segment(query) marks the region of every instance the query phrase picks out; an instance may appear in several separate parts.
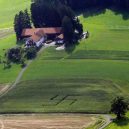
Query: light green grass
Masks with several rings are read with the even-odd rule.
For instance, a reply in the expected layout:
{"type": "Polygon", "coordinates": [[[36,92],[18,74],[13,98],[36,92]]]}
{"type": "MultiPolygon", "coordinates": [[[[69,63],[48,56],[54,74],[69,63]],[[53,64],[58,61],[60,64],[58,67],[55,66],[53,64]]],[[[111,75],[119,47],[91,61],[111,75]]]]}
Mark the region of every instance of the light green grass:
{"type": "Polygon", "coordinates": [[[107,127],[104,129],[129,129],[129,111],[126,116],[128,118],[126,118],[122,120],[117,121],[117,120],[114,122],[113,122],[107,127]]]}
{"type": "Polygon", "coordinates": [[[20,10],[23,10],[30,7],[30,0],[0,0],[0,28],[4,28],[11,27],[13,26],[14,17],[16,13],[17,14],[20,10]]]}
{"type": "Polygon", "coordinates": [[[129,26],[129,20],[124,20],[121,15],[115,15],[112,11],[108,10],[103,14],[86,18],[81,16],[80,18],[83,24],[85,30],[89,30],[90,34],[89,39],[80,42],[80,43],[70,55],[64,51],[55,52],[55,48],[49,48],[39,55],[29,67],[25,72],[21,80],[21,83],[4,97],[0,101],[0,112],[88,112],[101,113],[108,112],[110,108],[110,103],[113,98],[119,95],[129,98],[128,92],[129,90],[129,60],[129,42],[128,38],[129,30],[121,28],[129,26]]]}
{"type": "Polygon", "coordinates": [[[128,38],[129,30],[129,20],[123,20],[122,16],[119,14],[120,15],[116,15],[110,10],[106,10],[106,13],[95,16],[90,16],[92,17],[85,18],[82,16],[80,17],[81,21],[82,22],[84,26],[84,30],[88,30],[90,33],[90,38],[86,41],[82,41],[82,44],[76,49],[86,50],[111,50],[128,51],[129,49],[129,42],[128,38]]]}
{"type": "MultiPolygon", "coordinates": [[[[0,64],[0,84],[3,83],[13,83],[11,82],[15,81],[16,78],[18,74],[21,69],[19,65],[13,64],[11,68],[9,69],[3,69],[3,64],[0,64]]],[[[16,36],[12,35],[4,39],[1,39],[0,42],[0,55],[2,59],[3,61],[4,59],[4,55],[5,53],[8,49],[13,47],[16,46],[16,42],[15,37],[16,36]]]]}

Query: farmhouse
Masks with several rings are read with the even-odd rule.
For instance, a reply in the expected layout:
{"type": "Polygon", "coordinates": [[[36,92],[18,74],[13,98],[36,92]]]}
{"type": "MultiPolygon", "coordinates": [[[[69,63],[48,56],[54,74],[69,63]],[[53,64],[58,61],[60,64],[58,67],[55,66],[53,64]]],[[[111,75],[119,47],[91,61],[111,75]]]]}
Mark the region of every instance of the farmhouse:
{"type": "Polygon", "coordinates": [[[23,29],[22,33],[22,37],[25,39],[26,44],[31,45],[29,44],[33,45],[35,44],[38,48],[41,44],[42,45],[47,39],[57,40],[55,41],[59,42],[57,41],[61,42],[62,41],[63,43],[63,39],[62,28],[60,27],[52,27],[48,28],[37,28],[23,29]]]}

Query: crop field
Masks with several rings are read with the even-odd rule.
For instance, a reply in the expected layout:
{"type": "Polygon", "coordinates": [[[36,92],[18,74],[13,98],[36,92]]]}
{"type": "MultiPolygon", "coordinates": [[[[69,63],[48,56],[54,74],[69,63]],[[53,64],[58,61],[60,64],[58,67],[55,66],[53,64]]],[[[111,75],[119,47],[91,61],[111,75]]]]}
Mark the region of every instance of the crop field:
{"type": "Polygon", "coordinates": [[[97,119],[93,116],[79,115],[75,115],[63,114],[65,115],[59,114],[53,114],[45,115],[47,114],[43,114],[41,115],[22,115],[16,116],[16,115],[4,116],[0,116],[0,127],[3,127],[0,129],[58,129],[80,129],[85,128],[95,123],[97,119]]]}
{"type": "Polygon", "coordinates": [[[24,112],[24,111],[29,112],[33,111],[38,112],[38,111],[45,112],[86,112],[84,111],[91,112],[102,112],[102,113],[106,112],[109,108],[111,98],[115,97],[115,95],[122,95],[121,91],[118,85],[110,81],[105,80],[83,79],[64,79],[56,80],[48,79],[46,80],[28,81],[20,83],[18,86],[20,88],[17,88],[12,92],[9,93],[7,97],[6,97],[2,100],[4,104],[5,105],[1,106],[2,111],[6,112],[10,111],[11,112],[19,111],[24,112]]]}
{"type": "Polygon", "coordinates": [[[77,112],[100,113],[107,113],[110,108],[110,103],[114,97],[119,96],[117,95],[124,96],[127,100],[129,97],[128,93],[129,87],[129,61],[128,63],[129,55],[129,39],[128,41],[129,31],[128,27],[129,25],[129,20],[124,18],[124,14],[117,14],[110,10],[105,10],[105,12],[92,16],[88,16],[84,14],[80,16],[80,19],[84,25],[84,30],[88,30],[90,33],[89,39],[83,40],[77,45],[73,51],[69,52],[61,51],[57,51],[52,47],[45,50],[36,58],[25,72],[19,84],[0,100],[0,112],[77,112]]]}

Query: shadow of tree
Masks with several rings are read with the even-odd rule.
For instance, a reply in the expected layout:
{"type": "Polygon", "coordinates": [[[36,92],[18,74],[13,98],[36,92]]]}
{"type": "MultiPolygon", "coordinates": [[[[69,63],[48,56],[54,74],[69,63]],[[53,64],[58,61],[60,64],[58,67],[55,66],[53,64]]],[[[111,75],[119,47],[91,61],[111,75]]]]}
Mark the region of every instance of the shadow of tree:
{"type": "Polygon", "coordinates": [[[129,124],[129,118],[125,117],[120,120],[117,120],[117,119],[113,121],[113,122],[119,126],[125,126],[129,124]]]}
{"type": "Polygon", "coordinates": [[[104,14],[106,11],[106,9],[101,7],[96,7],[98,8],[88,8],[86,9],[82,12],[84,17],[87,18],[87,17],[96,16],[102,14],[104,14]]]}
{"type": "Polygon", "coordinates": [[[20,40],[22,41],[16,41],[16,44],[20,46],[26,43],[24,42],[26,41],[20,40]]]}
{"type": "Polygon", "coordinates": [[[68,46],[66,46],[65,50],[68,54],[72,54],[75,49],[78,44],[79,46],[79,41],[78,41],[74,43],[73,43],[68,46]]]}
{"type": "Polygon", "coordinates": [[[129,11],[121,8],[112,7],[108,8],[113,11],[115,14],[116,15],[117,15],[121,14],[123,19],[124,20],[128,20],[129,18],[129,11]]]}
{"type": "Polygon", "coordinates": [[[96,15],[104,14],[106,11],[106,9],[112,10],[115,14],[116,15],[117,15],[121,14],[123,19],[124,20],[128,20],[129,18],[129,11],[126,10],[118,7],[110,7],[106,8],[102,7],[95,7],[93,8],[88,8],[79,12],[78,15],[80,14],[84,14],[83,15],[85,18],[93,16],[98,16],[96,15]]]}
{"type": "Polygon", "coordinates": [[[73,44],[71,45],[66,47],[65,50],[68,54],[73,54],[71,53],[75,50],[76,46],[77,45],[73,44]]]}

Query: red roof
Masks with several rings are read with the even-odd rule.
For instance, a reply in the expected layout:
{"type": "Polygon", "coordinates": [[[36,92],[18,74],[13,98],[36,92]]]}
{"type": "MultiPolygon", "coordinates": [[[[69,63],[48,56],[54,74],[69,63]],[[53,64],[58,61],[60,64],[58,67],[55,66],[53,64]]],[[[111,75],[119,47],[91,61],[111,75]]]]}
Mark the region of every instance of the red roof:
{"type": "Polygon", "coordinates": [[[24,29],[22,32],[22,36],[31,36],[37,34],[35,33],[46,34],[60,34],[62,29],[61,27],[57,27],[53,28],[55,27],[51,27],[49,28],[36,28],[24,29]]]}

